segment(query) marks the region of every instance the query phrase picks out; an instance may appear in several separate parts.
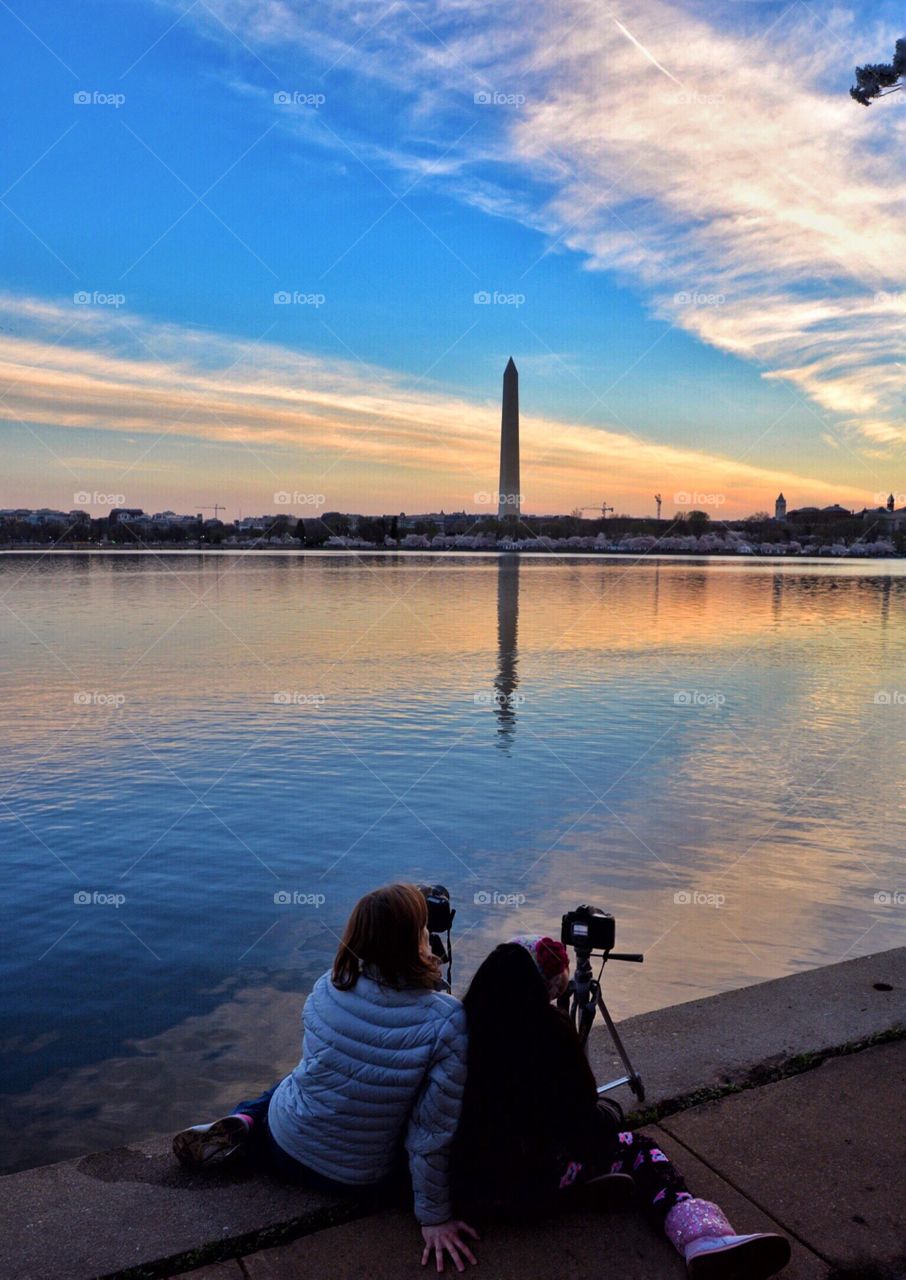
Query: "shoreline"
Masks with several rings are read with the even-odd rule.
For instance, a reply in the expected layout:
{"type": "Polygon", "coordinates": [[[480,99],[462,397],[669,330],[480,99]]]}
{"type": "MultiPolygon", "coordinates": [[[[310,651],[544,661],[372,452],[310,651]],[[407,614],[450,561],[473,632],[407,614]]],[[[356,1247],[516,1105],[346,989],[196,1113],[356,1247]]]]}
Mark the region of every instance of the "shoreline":
{"type": "Polygon", "coordinates": [[[139,548],[99,547],[91,546],[66,548],[36,545],[0,547],[0,556],[32,555],[45,556],[214,556],[247,555],[283,557],[363,557],[370,556],[439,557],[496,559],[502,556],[540,559],[633,562],[739,563],[755,565],[819,565],[836,564],[857,565],[894,563],[899,566],[906,562],[906,555],[862,556],[780,554],[769,556],[758,553],[635,551],[631,552],[546,548],[530,549],[406,548],[360,548],[352,547],[316,548],[261,546],[214,546],[174,547],[168,544],[148,544],[139,548]]]}
{"type": "MultiPolygon", "coordinates": [[[[167,1135],[6,1176],[2,1180],[9,1229],[0,1248],[4,1273],[25,1280],[151,1280],[211,1264],[215,1266],[271,1247],[314,1238],[330,1249],[330,1232],[367,1213],[355,1200],[338,1200],[240,1171],[189,1172],[174,1163],[167,1135]]],[[[790,1087],[815,1094],[831,1068],[865,1072],[860,1055],[895,1051],[906,1035],[906,946],[632,1017],[619,1024],[624,1041],[646,1084],[646,1103],[628,1117],[635,1124],[667,1123],[667,1133],[704,1123],[716,1107],[757,1105],[774,1090],[790,1087]]],[[[610,1079],[614,1057],[606,1032],[597,1025],[592,1036],[590,1057],[599,1080],[610,1079]]],[[[387,1232],[384,1214],[349,1230],[387,1232]]],[[[412,1224],[401,1222],[408,1252],[412,1224]]],[[[630,1096],[625,1088],[617,1092],[629,1112],[630,1096]]],[[[690,1167],[695,1149],[680,1157],[690,1167]]]]}

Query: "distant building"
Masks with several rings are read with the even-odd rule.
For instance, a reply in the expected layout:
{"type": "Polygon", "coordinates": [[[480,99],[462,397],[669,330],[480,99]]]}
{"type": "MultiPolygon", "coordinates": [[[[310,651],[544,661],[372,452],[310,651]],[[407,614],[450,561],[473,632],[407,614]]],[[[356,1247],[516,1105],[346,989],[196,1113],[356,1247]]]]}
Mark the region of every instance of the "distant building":
{"type": "Polygon", "coordinates": [[[43,508],[30,512],[24,519],[26,523],[36,526],[41,526],[49,524],[65,524],[69,522],[69,518],[66,513],[56,510],[43,508]]]}
{"type": "Polygon", "coordinates": [[[267,526],[268,522],[268,518],[263,516],[248,516],[234,522],[234,527],[241,532],[251,532],[257,530],[263,531],[267,526]]]}
{"type": "Polygon", "coordinates": [[[168,510],[153,515],[150,519],[151,526],[161,528],[196,526],[198,522],[198,517],[186,514],[178,514],[168,510]]]}
{"type": "Polygon", "coordinates": [[[811,507],[804,507],[788,512],[789,519],[803,521],[812,520],[844,519],[853,517],[854,512],[837,504],[833,504],[823,508],[811,507]]]}
{"type": "Polygon", "coordinates": [[[453,530],[457,524],[472,524],[482,517],[468,514],[465,510],[459,512],[447,513],[442,510],[438,512],[428,512],[412,515],[401,514],[397,517],[384,516],[385,521],[397,520],[397,529],[402,532],[415,530],[417,526],[431,524],[445,532],[453,530]]]}
{"type": "Polygon", "coordinates": [[[891,493],[885,506],[865,509],[860,513],[863,522],[876,526],[879,531],[885,534],[898,532],[906,527],[906,506],[896,509],[894,497],[891,493]]]}
{"type": "Polygon", "coordinates": [[[109,526],[115,525],[121,522],[126,523],[137,521],[141,521],[146,518],[143,509],[139,508],[112,508],[109,514],[108,521],[109,526]]]}
{"type": "Polygon", "coordinates": [[[778,521],[785,521],[787,513],[787,506],[785,498],[782,491],[778,496],[775,502],[775,506],[774,519],[778,521]]]}

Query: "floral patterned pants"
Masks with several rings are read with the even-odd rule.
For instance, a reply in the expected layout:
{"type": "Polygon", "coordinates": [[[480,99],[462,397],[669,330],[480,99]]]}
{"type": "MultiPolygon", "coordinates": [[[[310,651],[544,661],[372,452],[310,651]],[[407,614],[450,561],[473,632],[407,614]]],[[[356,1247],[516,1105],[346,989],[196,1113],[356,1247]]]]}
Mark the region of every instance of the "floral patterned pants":
{"type": "Polygon", "coordinates": [[[657,1228],[662,1227],[667,1214],[679,1201],[692,1199],[682,1175],[653,1140],[644,1135],[628,1131],[615,1133],[614,1144],[609,1150],[603,1151],[592,1167],[583,1166],[575,1162],[569,1164],[560,1182],[561,1190],[599,1176],[628,1174],[633,1180],[640,1205],[647,1216],[657,1228]]]}

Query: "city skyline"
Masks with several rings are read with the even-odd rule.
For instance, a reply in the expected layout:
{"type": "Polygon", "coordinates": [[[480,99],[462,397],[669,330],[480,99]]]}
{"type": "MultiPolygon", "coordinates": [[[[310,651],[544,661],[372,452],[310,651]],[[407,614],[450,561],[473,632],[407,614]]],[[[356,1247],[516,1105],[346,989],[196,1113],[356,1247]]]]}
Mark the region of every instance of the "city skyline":
{"type": "Polygon", "coordinates": [[[199,499],[266,509],[269,493],[301,485],[325,492],[331,509],[369,512],[462,507],[497,474],[497,371],[514,351],[523,377],[523,510],[538,514],[601,501],[627,511],[647,510],[652,492],[721,494],[733,519],[793,491],[806,503],[863,506],[885,487],[902,454],[900,343],[906,239],[888,188],[897,146],[896,111],[858,111],[847,95],[857,50],[887,55],[900,13],[892,3],[847,5],[822,18],[805,7],[673,4],[647,0],[622,20],[567,5],[539,7],[520,24],[483,10],[480,40],[465,11],[387,9],[370,25],[349,5],[282,3],[271,16],[250,0],[185,7],[172,0],[137,0],[126,12],[104,0],[86,0],[82,22],[57,0],[36,0],[27,29],[10,10],[0,14],[13,72],[4,88],[15,124],[3,162],[3,217],[9,245],[6,291],[0,298],[0,418],[6,446],[0,504],[58,505],[78,489],[124,492],[130,505],[191,509],[199,499]],[[581,45],[569,36],[581,17],[581,45]]]}
{"type": "MultiPolygon", "coordinates": [[[[169,508],[156,512],[141,505],[125,506],[122,494],[74,494],[77,506],[67,508],[46,506],[28,507],[21,504],[0,508],[0,518],[18,515],[57,515],[63,517],[101,519],[106,517],[132,514],[155,519],[170,517],[177,521],[200,519],[206,523],[231,523],[280,517],[318,519],[321,513],[354,517],[425,519],[441,516],[465,516],[479,521],[493,517],[503,519],[514,515],[513,504],[499,501],[500,495],[519,496],[516,490],[502,488],[492,493],[476,495],[486,503],[493,499],[498,508],[496,512],[471,506],[403,511],[325,511],[324,494],[276,493],[272,509],[249,512],[240,507],[233,516],[223,504],[192,504],[192,510],[179,512],[169,508]]],[[[589,507],[527,514],[527,519],[572,517],[590,522],[606,519],[652,521],[671,525],[693,512],[704,512],[720,524],[723,518],[719,511],[708,512],[708,506],[722,506],[706,500],[721,496],[685,492],[674,495],[667,514],[658,514],[659,495],[651,495],[654,512],[618,512],[604,503],[597,516],[584,513],[599,510],[596,503],[589,507]]],[[[725,516],[727,522],[737,524],[754,517],[782,522],[793,516],[816,512],[846,516],[880,512],[906,514],[906,493],[880,491],[860,507],[847,508],[836,502],[822,505],[806,503],[789,508],[782,491],[773,502],[742,517],[725,516]]]]}

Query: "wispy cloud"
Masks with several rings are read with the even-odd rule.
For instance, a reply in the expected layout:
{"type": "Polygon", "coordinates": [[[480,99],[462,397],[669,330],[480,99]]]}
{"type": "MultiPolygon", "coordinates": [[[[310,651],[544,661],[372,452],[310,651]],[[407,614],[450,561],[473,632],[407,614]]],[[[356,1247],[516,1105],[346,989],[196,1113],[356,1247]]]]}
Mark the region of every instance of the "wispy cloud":
{"type": "MultiPolygon", "coordinates": [[[[482,404],[384,369],[304,355],[270,342],[255,343],[195,329],[6,295],[0,297],[0,418],[35,426],[117,432],[119,454],[129,436],[144,470],[160,441],[193,440],[202,448],[214,441],[246,446],[249,452],[242,479],[249,497],[275,489],[275,477],[291,475],[317,490],[328,476],[337,505],[392,510],[415,497],[430,495],[449,509],[475,507],[475,493],[495,488],[500,416],[495,394],[482,404]],[[367,496],[362,491],[362,474],[368,474],[367,496]]],[[[868,494],[787,471],[772,470],[699,451],[643,441],[619,428],[595,427],[529,415],[522,420],[523,482],[529,511],[563,510],[605,491],[611,500],[637,507],[660,485],[669,494],[680,489],[725,494],[727,515],[762,508],[780,487],[816,501],[865,501],[868,494]]],[[[186,481],[196,489],[209,468],[206,459],[186,466],[186,481]]]]}
{"type": "Polygon", "coordinates": [[[369,138],[367,120],[348,119],[357,145],[408,172],[426,172],[426,179],[489,213],[521,220],[546,233],[551,244],[577,252],[590,269],[611,271],[641,287],[654,312],[715,347],[744,358],[789,387],[872,453],[906,439],[900,360],[906,302],[906,190],[902,162],[906,111],[858,111],[846,95],[855,49],[886,48],[899,30],[860,20],[851,8],[794,4],[779,12],[772,6],[707,6],[644,0],[611,10],[575,0],[513,8],[464,0],[362,5],[351,0],[319,5],[297,0],[210,0],[223,21],[275,60],[299,47],[315,52],[325,80],[344,92],[341,74],[384,94],[380,119],[391,123],[392,140],[369,138]],[[524,98],[517,107],[476,105],[473,94],[487,89],[524,98]],[[429,164],[470,119],[478,122],[433,171],[429,164]]]}

